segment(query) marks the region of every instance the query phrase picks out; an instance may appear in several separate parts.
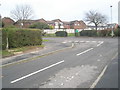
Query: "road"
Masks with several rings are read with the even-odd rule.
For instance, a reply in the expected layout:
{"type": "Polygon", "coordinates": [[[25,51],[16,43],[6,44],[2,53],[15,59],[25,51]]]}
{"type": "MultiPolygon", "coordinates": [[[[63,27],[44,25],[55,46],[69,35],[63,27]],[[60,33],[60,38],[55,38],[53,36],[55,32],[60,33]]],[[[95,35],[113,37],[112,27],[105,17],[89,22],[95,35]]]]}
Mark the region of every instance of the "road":
{"type": "MultiPolygon", "coordinates": [[[[118,49],[118,39],[116,38],[87,38],[89,37],[82,38],[70,37],[72,38],[67,37],[69,38],[46,38],[51,40],[64,45],[65,47],[68,43],[72,45],[73,41],[74,43],[74,47],[72,48],[67,49],[63,51],[59,52],[35,59],[30,61],[12,64],[8,66],[2,68],[2,84],[3,88],[88,88],[92,86],[94,82],[95,86],[96,85],[95,81],[100,75],[103,70],[113,59],[117,57],[118,49]]],[[[116,86],[119,84],[116,82],[117,85],[116,86]]]]}

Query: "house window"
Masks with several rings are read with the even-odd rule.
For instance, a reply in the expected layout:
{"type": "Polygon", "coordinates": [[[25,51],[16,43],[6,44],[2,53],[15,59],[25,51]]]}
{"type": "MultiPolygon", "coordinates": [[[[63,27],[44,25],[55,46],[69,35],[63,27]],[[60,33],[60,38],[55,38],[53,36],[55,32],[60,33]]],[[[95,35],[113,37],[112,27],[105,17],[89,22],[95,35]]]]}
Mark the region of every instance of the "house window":
{"type": "Polygon", "coordinates": [[[78,26],[80,25],[79,23],[78,26]]]}

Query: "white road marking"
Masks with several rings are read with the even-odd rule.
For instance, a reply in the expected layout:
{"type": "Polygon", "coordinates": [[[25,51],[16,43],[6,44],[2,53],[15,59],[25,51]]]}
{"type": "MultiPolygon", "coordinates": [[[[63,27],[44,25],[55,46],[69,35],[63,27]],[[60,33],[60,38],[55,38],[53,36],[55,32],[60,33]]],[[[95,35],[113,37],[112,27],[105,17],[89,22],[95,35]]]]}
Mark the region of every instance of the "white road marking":
{"type": "Polygon", "coordinates": [[[85,42],[89,42],[91,41],[87,41],[85,42]]]}
{"type": "Polygon", "coordinates": [[[81,43],[86,41],[80,41],[81,43]]]}
{"type": "Polygon", "coordinates": [[[104,41],[101,42],[97,45],[97,47],[104,43],[104,41]]]}
{"type": "Polygon", "coordinates": [[[69,41],[67,42],[71,42],[73,41],[69,41]]]}
{"type": "Polygon", "coordinates": [[[90,48],[90,49],[84,51],[76,55],[77,56],[78,56],[87,52],[93,49],[94,48],[90,48]]]}
{"type": "Polygon", "coordinates": [[[75,43],[78,43],[80,41],[75,41],[75,43]]]}
{"type": "Polygon", "coordinates": [[[26,78],[27,78],[33,75],[43,71],[50,68],[55,66],[64,62],[64,60],[61,61],[56,63],[44,68],[34,72],[22,77],[12,81],[9,83],[14,83],[26,78]]]}
{"type": "Polygon", "coordinates": [[[61,42],[64,43],[68,43],[66,42],[61,42]]]}
{"type": "Polygon", "coordinates": [[[93,41],[91,42],[95,42],[97,41],[93,41]]]}
{"type": "Polygon", "coordinates": [[[98,82],[104,74],[108,66],[105,66],[105,67],[101,73],[95,81],[90,88],[95,88],[95,86],[96,86],[98,82]]]}

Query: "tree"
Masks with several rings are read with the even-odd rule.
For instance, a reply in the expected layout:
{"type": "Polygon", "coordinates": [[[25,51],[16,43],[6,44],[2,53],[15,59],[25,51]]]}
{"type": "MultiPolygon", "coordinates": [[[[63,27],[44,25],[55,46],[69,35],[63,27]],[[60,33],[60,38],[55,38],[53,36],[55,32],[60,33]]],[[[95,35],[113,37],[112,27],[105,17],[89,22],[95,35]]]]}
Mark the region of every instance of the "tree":
{"type": "Polygon", "coordinates": [[[32,8],[28,5],[18,5],[18,7],[17,5],[15,9],[11,11],[11,17],[17,21],[18,21],[22,22],[20,23],[24,25],[25,20],[27,20],[33,17],[33,12],[32,8]]]}
{"type": "Polygon", "coordinates": [[[93,11],[89,11],[89,12],[85,14],[85,21],[89,22],[89,24],[93,23],[95,26],[97,31],[98,25],[103,24],[107,22],[107,17],[106,16],[101,14],[101,13],[93,11]]]}

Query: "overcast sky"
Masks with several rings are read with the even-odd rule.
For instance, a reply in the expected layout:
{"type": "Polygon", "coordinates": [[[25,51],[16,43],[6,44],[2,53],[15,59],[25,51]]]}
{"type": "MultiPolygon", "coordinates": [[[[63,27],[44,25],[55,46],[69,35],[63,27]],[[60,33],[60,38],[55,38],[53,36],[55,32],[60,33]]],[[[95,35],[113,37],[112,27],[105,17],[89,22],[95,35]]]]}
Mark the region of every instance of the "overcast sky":
{"type": "Polygon", "coordinates": [[[14,9],[17,6],[15,5],[19,5],[26,4],[31,6],[34,12],[34,19],[38,19],[43,18],[46,20],[60,19],[64,21],[80,20],[84,20],[85,14],[87,12],[90,10],[95,10],[101,13],[106,15],[108,17],[108,21],[110,21],[111,14],[110,13],[110,5],[114,6],[112,7],[113,15],[112,13],[113,18],[113,22],[116,23],[118,23],[118,3],[120,0],[0,0],[0,5],[1,3],[0,9],[0,13],[2,16],[3,17],[10,17],[10,11],[14,9]]]}

